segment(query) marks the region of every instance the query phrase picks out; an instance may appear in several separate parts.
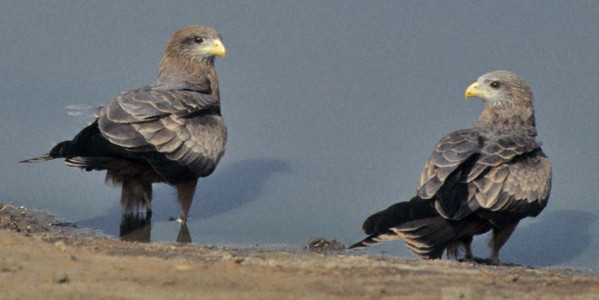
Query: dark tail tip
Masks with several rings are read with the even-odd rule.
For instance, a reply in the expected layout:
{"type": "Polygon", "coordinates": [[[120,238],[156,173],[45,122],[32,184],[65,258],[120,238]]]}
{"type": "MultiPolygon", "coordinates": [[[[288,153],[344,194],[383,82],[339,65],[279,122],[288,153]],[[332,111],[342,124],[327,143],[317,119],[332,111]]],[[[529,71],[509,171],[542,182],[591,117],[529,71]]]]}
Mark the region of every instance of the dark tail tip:
{"type": "Polygon", "coordinates": [[[41,162],[49,160],[54,159],[54,157],[51,157],[50,154],[46,154],[39,157],[25,160],[19,161],[19,163],[34,163],[41,162]]]}
{"type": "Polygon", "coordinates": [[[347,249],[351,249],[367,247],[369,245],[364,244],[363,241],[361,241],[359,242],[354,244],[348,247],[347,249]]]}
{"type": "Polygon", "coordinates": [[[348,249],[360,248],[367,247],[369,246],[378,244],[384,241],[398,238],[398,237],[395,233],[380,234],[376,233],[378,234],[373,234],[371,235],[359,242],[354,244],[347,248],[348,249]]]}

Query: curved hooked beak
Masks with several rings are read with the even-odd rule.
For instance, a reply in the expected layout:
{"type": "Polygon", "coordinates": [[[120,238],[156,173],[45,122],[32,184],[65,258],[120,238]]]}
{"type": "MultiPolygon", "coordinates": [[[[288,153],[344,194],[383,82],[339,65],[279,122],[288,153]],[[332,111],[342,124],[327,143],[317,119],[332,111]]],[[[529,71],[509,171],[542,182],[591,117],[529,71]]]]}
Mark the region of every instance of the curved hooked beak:
{"type": "Polygon", "coordinates": [[[479,84],[478,82],[474,82],[467,88],[464,95],[465,99],[466,100],[471,97],[478,97],[483,95],[490,94],[486,91],[482,90],[479,88],[479,84]]]}
{"type": "Polygon", "coordinates": [[[222,57],[224,59],[226,55],[226,50],[223,44],[220,39],[216,39],[212,45],[199,49],[205,51],[206,51],[222,57]]]}

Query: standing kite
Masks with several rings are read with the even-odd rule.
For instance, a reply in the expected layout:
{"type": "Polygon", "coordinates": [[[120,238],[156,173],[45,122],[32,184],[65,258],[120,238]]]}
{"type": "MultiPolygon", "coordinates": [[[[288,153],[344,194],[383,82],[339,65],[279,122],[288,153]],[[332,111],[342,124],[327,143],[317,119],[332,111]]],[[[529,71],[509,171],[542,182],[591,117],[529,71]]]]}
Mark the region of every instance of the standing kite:
{"type": "Polygon", "coordinates": [[[226,127],[221,115],[217,75],[214,66],[214,56],[225,56],[225,49],[217,32],[205,26],[194,25],[179,29],[171,37],[166,45],[158,77],[152,85],[122,92],[95,111],[96,119],[70,141],[63,141],[50,150],[48,154],[21,162],[38,162],[58,158],[65,158],[65,165],[88,170],[107,170],[106,181],[122,187],[121,204],[125,213],[145,207],[151,214],[152,183],[165,182],[176,187],[178,201],[181,206],[181,220],[185,223],[191,205],[198,178],[211,175],[225,151],[226,137],[226,127]]]}
{"type": "Polygon", "coordinates": [[[509,71],[493,71],[482,76],[466,89],[465,98],[478,97],[484,100],[485,108],[473,128],[455,131],[442,138],[427,161],[417,184],[416,195],[410,201],[398,203],[367,218],[363,225],[367,238],[351,247],[363,247],[398,238],[404,239],[410,251],[422,258],[440,258],[446,248],[448,255],[456,257],[460,249],[465,249],[465,259],[472,260],[471,242],[474,236],[492,230],[493,235],[489,245],[492,251],[489,261],[494,264],[499,264],[499,251],[510,236],[522,218],[538,215],[546,205],[549,197],[551,184],[551,168],[549,160],[543,152],[537,139],[531,88],[520,78],[509,71]]]}

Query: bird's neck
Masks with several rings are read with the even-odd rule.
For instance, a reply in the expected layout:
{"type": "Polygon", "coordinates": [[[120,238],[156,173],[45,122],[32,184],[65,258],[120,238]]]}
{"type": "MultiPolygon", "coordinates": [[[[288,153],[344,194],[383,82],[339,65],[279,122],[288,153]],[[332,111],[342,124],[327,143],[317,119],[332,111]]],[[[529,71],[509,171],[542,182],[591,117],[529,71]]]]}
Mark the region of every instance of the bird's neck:
{"type": "Polygon", "coordinates": [[[179,58],[166,57],[162,60],[159,74],[152,87],[159,89],[180,89],[191,90],[209,94],[217,98],[219,98],[218,81],[214,65],[214,58],[212,57],[196,61],[191,61],[179,58]]]}
{"type": "Polygon", "coordinates": [[[528,135],[533,137],[537,135],[535,121],[533,106],[523,106],[501,105],[499,106],[486,107],[484,111],[481,114],[475,125],[475,127],[493,131],[496,132],[523,131],[528,135]]]}

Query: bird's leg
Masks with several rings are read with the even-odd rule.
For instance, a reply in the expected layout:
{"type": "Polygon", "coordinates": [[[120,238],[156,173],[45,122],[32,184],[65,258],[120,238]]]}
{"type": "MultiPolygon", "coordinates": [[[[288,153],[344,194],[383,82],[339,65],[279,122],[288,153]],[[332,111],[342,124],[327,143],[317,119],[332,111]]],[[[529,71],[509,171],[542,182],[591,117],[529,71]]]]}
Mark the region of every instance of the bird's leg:
{"type": "Polygon", "coordinates": [[[500,248],[501,248],[511,235],[515,229],[519,222],[517,221],[504,227],[499,228],[495,227],[493,229],[493,235],[489,245],[491,248],[491,255],[489,259],[491,264],[500,265],[499,252],[500,248]]]}
{"type": "Polygon", "coordinates": [[[122,181],[121,202],[122,207],[124,212],[138,211],[141,207],[145,206],[148,213],[152,213],[152,207],[151,203],[152,199],[152,182],[145,182],[133,179],[134,180],[126,180],[122,181]]]}
{"type": "Polygon", "coordinates": [[[471,261],[474,259],[473,253],[472,252],[471,245],[473,238],[471,235],[469,238],[464,240],[465,252],[464,256],[464,260],[471,261]]]}
{"type": "Polygon", "coordinates": [[[152,188],[152,183],[148,182],[144,182],[143,185],[143,197],[146,208],[146,214],[151,216],[152,212],[152,199],[153,195],[152,188]]]}
{"type": "MultiPolygon", "coordinates": [[[[461,262],[468,261],[474,261],[475,259],[472,252],[471,248],[471,244],[473,240],[473,236],[464,236],[459,239],[459,247],[464,249],[465,253],[464,252],[464,257],[460,259],[457,259],[457,255],[458,253],[457,249],[453,250],[454,254],[452,255],[459,261],[463,261],[461,262]]],[[[448,248],[448,252],[449,250],[451,248],[448,248]]],[[[449,256],[449,251],[448,253],[448,258],[449,256]]]]}
{"type": "Polygon", "coordinates": [[[198,178],[190,181],[179,183],[174,185],[177,191],[177,199],[181,207],[181,219],[184,224],[187,219],[188,213],[192,203],[198,178]]]}

